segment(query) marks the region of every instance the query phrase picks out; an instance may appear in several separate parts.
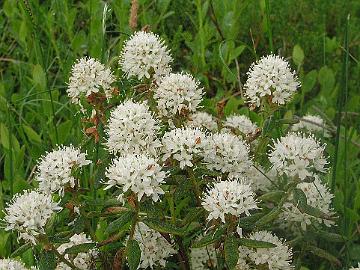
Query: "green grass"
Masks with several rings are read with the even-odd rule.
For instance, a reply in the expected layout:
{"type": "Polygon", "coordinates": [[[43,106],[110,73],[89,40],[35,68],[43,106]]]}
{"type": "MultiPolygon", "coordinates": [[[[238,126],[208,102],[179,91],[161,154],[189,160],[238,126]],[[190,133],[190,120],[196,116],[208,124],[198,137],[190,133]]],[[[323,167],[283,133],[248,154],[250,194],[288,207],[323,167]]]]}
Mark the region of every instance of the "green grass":
{"type": "MultiPolygon", "coordinates": [[[[245,107],[241,99],[232,95],[240,90],[246,78],[246,71],[252,62],[261,56],[270,52],[279,53],[287,58],[297,70],[302,84],[301,92],[281,115],[303,115],[308,112],[322,115],[336,130],[335,136],[327,141],[327,151],[334,159],[329,161],[333,171],[328,180],[335,194],[334,206],[339,216],[338,226],[332,232],[340,234],[347,240],[345,244],[335,244],[325,241],[318,245],[342,262],[345,269],[360,259],[360,238],[359,234],[360,208],[360,95],[359,91],[360,61],[360,3],[355,0],[302,0],[233,0],[215,1],[165,0],[159,1],[141,0],[139,14],[139,29],[147,25],[166,40],[174,56],[175,70],[186,69],[200,79],[207,92],[204,104],[209,111],[215,111],[217,103],[225,98],[227,102],[224,109],[225,116],[235,112],[246,113],[255,120],[256,116],[245,107]]],[[[88,55],[110,63],[117,74],[117,61],[123,42],[132,32],[128,25],[130,1],[65,0],[47,1],[27,0],[21,1],[5,0],[1,2],[0,17],[0,192],[0,210],[13,194],[32,186],[33,167],[40,156],[58,144],[82,144],[81,121],[75,107],[71,106],[66,95],[66,83],[73,62],[79,57],[88,55]]],[[[0,231],[0,257],[10,256],[19,246],[9,233],[0,231]]],[[[316,257],[309,256],[300,263],[312,270],[316,257]]],[[[329,265],[326,258],[317,264],[319,269],[327,269],[329,265]]],[[[24,261],[31,263],[32,259],[29,249],[23,256],[24,261]]],[[[93,188],[93,195],[97,196],[96,186],[89,182],[93,188]]],[[[98,160],[97,151],[94,160],[98,160]]]]}

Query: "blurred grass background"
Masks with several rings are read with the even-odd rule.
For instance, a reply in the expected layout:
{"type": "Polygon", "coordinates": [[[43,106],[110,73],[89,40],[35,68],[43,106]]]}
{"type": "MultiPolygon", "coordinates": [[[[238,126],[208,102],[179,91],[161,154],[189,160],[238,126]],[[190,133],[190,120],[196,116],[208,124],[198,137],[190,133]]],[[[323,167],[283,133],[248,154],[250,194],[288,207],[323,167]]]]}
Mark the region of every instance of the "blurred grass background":
{"type": "MultiPolygon", "coordinates": [[[[333,230],[347,238],[346,246],[330,245],[325,239],[323,245],[329,255],[339,258],[347,264],[360,260],[359,222],[360,218],[360,164],[359,160],[360,100],[359,82],[360,74],[360,0],[221,0],[139,0],[138,21],[138,30],[146,26],[163,37],[172,51],[175,71],[186,70],[201,80],[207,92],[207,97],[204,104],[207,110],[215,112],[219,101],[227,100],[224,109],[225,116],[235,112],[246,113],[256,121],[256,115],[248,110],[242,99],[237,96],[246,78],[246,72],[252,62],[271,51],[286,57],[297,71],[302,82],[302,87],[295,99],[282,113],[285,118],[312,113],[321,115],[338,134],[328,141],[328,154],[335,158],[330,161],[333,168],[335,200],[334,207],[339,213],[339,226],[333,230]],[[345,39],[346,28],[348,32],[348,54],[345,39]]],[[[80,117],[75,107],[70,105],[66,93],[66,84],[72,64],[79,57],[88,55],[110,64],[116,74],[120,74],[117,65],[117,59],[123,42],[132,32],[129,26],[130,0],[105,1],[93,0],[46,0],[2,0],[0,14],[0,175],[0,210],[13,194],[31,186],[34,164],[41,154],[58,144],[80,143],[82,138],[80,117]]],[[[17,247],[10,247],[9,233],[0,232],[0,257],[7,256],[17,247]]],[[[305,265],[311,265],[315,258],[308,257],[308,262],[298,262],[305,265]]],[[[25,260],[31,260],[31,256],[25,254],[25,260]]],[[[119,89],[127,87],[119,83],[119,89]]]]}

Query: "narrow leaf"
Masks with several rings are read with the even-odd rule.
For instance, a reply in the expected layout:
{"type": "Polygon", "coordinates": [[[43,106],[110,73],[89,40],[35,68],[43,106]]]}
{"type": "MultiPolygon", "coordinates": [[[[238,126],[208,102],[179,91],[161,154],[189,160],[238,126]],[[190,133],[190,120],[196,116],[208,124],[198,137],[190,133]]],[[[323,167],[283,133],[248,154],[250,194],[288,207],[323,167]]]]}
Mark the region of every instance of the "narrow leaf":
{"type": "Polygon", "coordinates": [[[144,222],[147,225],[151,228],[161,233],[169,233],[175,235],[182,236],[184,235],[184,231],[180,228],[176,227],[173,225],[168,223],[162,222],[156,219],[150,218],[149,219],[145,219],[144,222]]]}
{"type": "Polygon", "coordinates": [[[135,240],[132,239],[128,241],[126,249],[126,253],[129,266],[130,270],[135,270],[137,269],[140,262],[141,255],[141,251],[138,242],[135,240]]]}
{"type": "Polygon", "coordinates": [[[230,236],[225,240],[224,247],[225,257],[225,261],[229,269],[235,269],[236,266],[239,258],[238,242],[236,238],[234,236],[230,236]]]}
{"type": "Polygon", "coordinates": [[[124,212],[120,217],[109,224],[105,231],[106,234],[111,234],[115,232],[120,231],[125,225],[131,221],[134,216],[134,212],[130,211],[126,211],[128,212],[124,212]]]}
{"type": "Polygon", "coordinates": [[[77,254],[82,252],[86,252],[91,249],[95,247],[96,245],[96,243],[85,243],[77,245],[76,245],[66,249],[65,252],[67,254],[77,254]]]}

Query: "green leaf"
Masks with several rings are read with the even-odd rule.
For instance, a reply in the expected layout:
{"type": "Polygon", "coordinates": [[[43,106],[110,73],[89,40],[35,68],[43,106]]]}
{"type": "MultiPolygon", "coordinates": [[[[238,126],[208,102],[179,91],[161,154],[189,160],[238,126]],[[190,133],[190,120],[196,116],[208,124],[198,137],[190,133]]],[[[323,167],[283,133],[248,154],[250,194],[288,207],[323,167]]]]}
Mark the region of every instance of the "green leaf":
{"type": "Polygon", "coordinates": [[[335,242],[342,243],[346,241],[346,238],[344,236],[334,233],[332,233],[320,230],[318,230],[313,232],[313,234],[316,236],[314,237],[319,237],[330,242],[335,242]]]}
{"type": "Polygon", "coordinates": [[[303,93],[307,93],[311,91],[314,87],[316,83],[318,74],[316,70],[313,70],[311,71],[305,75],[305,76],[302,83],[302,89],[303,93]]]}
{"type": "Polygon", "coordinates": [[[184,234],[184,230],[173,225],[168,223],[163,222],[153,218],[149,218],[144,220],[144,223],[150,227],[151,228],[159,232],[164,233],[169,233],[174,235],[183,236],[184,234]]]}
{"type": "Polygon", "coordinates": [[[10,257],[14,258],[15,257],[19,256],[24,253],[24,252],[30,248],[31,248],[31,243],[27,243],[25,244],[24,244],[18,248],[12,253],[10,257]]]}
{"type": "Polygon", "coordinates": [[[85,243],[77,245],[67,248],[65,251],[66,254],[77,254],[82,252],[86,252],[91,249],[95,247],[96,245],[96,243],[85,243]]]}
{"type": "Polygon", "coordinates": [[[232,235],[227,238],[226,239],[224,245],[225,261],[229,269],[235,269],[236,266],[239,258],[238,242],[236,238],[232,235]]]}
{"type": "Polygon", "coordinates": [[[275,207],[268,213],[258,220],[255,224],[256,227],[260,227],[265,225],[271,222],[277,218],[282,211],[280,207],[275,207]]]}
{"type": "Polygon", "coordinates": [[[331,90],[332,91],[335,85],[335,76],[333,70],[329,68],[326,66],[325,66],[321,68],[318,74],[318,79],[321,86],[321,90],[326,93],[323,94],[330,93],[331,90]]]}
{"type": "Polygon", "coordinates": [[[304,59],[304,53],[301,47],[299,46],[301,45],[296,44],[293,49],[292,56],[294,63],[298,66],[300,66],[302,63],[304,59]]]}
{"type": "Polygon", "coordinates": [[[275,202],[280,200],[284,194],[284,191],[273,191],[266,193],[258,197],[258,200],[261,201],[275,201],[275,202]]]}
{"type": "Polygon", "coordinates": [[[135,213],[132,211],[129,211],[122,213],[120,217],[109,224],[105,231],[106,234],[111,234],[115,232],[120,231],[125,225],[131,221],[134,216],[135,213]]]}
{"type": "Polygon", "coordinates": [[[296,187],[293,191],[294,204],[302,207],[307,205],[307,199],[305,194],[301,189],[297,188],[296,187]]]}
{"type": "Polygon", "coordinates": [[[323,258],[334,264],[338,265],[339,267],[341,264],[341,262],[333,255],[324,250],[314,246],[309,245],[307,248],[310,252],[317,256],[321,258],[323,258]]]}
{"type": "Polygon", "coordinates": [[[51,251],[43,251],[41,254],[39,265],[39,270],[51,270],[55,269],[56,265],[56,258],[55,254],[51,251]]]}
{"type": "Polygon", "coordinates": [[[192,247],[194,248],[198,248],[207,246],[221,239],[226,230],[225,227],[219,227],[216,232],[210,232],[204,236],[204,237],[197,241],[193,243],[192,247]]]}
{"type": "Polygon", "coordinates": [[[23,129],[30,141],[38,143],[41,143],[42,140],[39,134],[38,134],[29,126],[23,125],[23,129]]]}
{"type": "Polygon", "coordinates": [[[38,64],[33,67],[32,75],[34,83],[38,88],[41,91],[45,91],[46,89],[46,75],[41,65],[38,64]]]}
{"type": "Polygon", "coordinates": [[[240,238],[239,237],[238,242],[240,246],[244,246],[252,248],[272,248],[276,246],[276,245],[273,244],[268,242],[255,240],[251,239],[244,238],[240,238]]]}
{"type": "Polygon", "coordinates": [[[138,242],[135,240],[132,239],[128,241],[126,249],[126,254],[130,270],[135,270],[137,269],[140,262],[141,255],[141,251],[138,242]]]}
{"type": "Polygon", "coordinates": [[[262,213],[256,213],[254,214],[249,216],[241,217],[239,220],[238,225],[240,228],[249,229],[253,229],[255,225],[255,224],[258,220],[264,216],[264,214],[262,213]]]}

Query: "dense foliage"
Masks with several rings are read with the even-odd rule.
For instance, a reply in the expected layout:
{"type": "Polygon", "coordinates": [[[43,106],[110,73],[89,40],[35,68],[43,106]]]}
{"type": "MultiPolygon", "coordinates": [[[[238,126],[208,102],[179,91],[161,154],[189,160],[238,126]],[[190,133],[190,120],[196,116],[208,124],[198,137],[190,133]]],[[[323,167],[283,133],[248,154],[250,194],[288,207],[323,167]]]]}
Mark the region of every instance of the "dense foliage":
{"type": "Polygon", "coordinates": [[[202,0],[160,1],[65,1],[5,1],[1,3],[0,27],[2,35],[0,47],[0,163],[0,210],[0,269],[135,269],[139,268],[168,269],[354,269],[360,261],[360,215],[359,116],[360,34],[358,30],[360,5],[357,1],[294,1],[247,0],[221,1],[202,0]]]}

